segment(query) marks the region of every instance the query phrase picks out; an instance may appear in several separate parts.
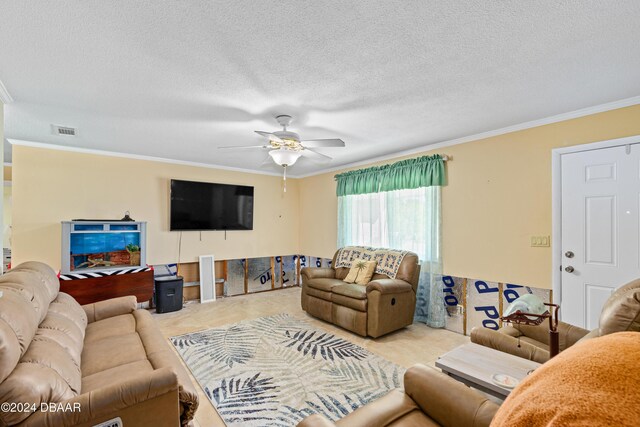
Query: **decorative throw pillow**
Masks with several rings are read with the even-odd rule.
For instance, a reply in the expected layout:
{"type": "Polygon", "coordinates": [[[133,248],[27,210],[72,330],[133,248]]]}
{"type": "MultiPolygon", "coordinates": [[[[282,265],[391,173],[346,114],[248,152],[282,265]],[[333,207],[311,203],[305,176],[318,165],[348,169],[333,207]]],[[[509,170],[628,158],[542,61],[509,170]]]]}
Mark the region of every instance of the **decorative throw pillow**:
{"type": "Polygon", "coordinates": [[[515,388],[501,406],[491,423],[492,427],[540,427],[551,426],[636,426],[640,417],[640,389],[634,369],[638,366],[638,356],[640,352],[640,332],[620,332],[592,339],[575,344],[538,368],[515,388]]]}
{"type": "Polygon", "coordinates": [[[348,283],[355,283],[361,285],[365,285],[369,283],[375,271],[376,265],[376,261],[366,261],[362,259],[353,259],[352,262],[351,267],[349,272],[345,278],[344,281],[348,283]]]}

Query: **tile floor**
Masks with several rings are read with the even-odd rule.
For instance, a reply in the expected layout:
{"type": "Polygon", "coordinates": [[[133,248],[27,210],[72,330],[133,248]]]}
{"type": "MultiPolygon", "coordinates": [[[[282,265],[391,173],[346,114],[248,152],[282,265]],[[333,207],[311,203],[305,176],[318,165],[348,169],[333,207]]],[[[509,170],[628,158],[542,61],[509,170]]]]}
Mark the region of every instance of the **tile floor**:
{"type": "MultiPolygon", "coordinates": [[[[191,301],[179,312],[160,314],[152,313],[166,338],[173,336],[237,322],[244,320],[281,313],[286,313],[306,320],[316,328],[323,329],[348,340],[388,360],[405,367],[418,363],[433,365],[437,357],[457,346],[469,342],[468,337],[442,329],[433,329],[421,324],[415,324],[404,329],[377,339],[364,338],[307,315],[300,307],[300,287],[226,298],[206,304],[191,301]]],[[[195,416],[195,427],[216,427],[225,425],[208,399],[194,380],[200,394],[200,406],[195,416]]]]}

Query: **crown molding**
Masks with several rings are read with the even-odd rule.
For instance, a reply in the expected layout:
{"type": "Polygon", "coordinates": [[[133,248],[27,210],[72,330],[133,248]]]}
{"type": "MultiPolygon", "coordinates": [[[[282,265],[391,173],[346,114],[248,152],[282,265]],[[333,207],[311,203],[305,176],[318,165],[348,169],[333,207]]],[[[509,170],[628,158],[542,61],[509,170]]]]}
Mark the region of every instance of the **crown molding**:
{"type": "MultiPolygon", "coordinates": [[[[288,173],[288,178],[299,179],[366,165],[421,153],[434,150],[528,129],[582,117],[604,112],[640,104],[640,95],[612,102],[573,111],[480,133],[445,141],[437,142],[385,155],[323,169],[305,174],[288,173]]],[[[282,176],[275,172],[258,171],[258,170],[179,160],[150,156],[75,147],[7,138],[8,143],[14,145],[99,155],[133,159],[222,170],[270,176],[282,176]]]]}
{"type": "Polygon", "coordinates": [[[4,104],[9,104],[13,102],[14,101],[13,99],[4,85],[0,79],[0,101],[4,104]]]}
{"type": "Polygon", "coordinates": [[[61,151],[72,152],[122,158],[173,164],[197,167],[210,169],[214,169],[245,173],[261,175],[276,176],[281,177],[281,173],[262,171],[211,164],[179,160],[150,156],[133,154],[75,147],[15,139],[6,139],[12,145],[47,149],[61,151]]]}
{"type": "Polygon", "coordinates": [[[304,178],[370,164],[416,154],[437,149],[479,140],[546,125],[618,109],[640,104],[640,96],[636,96],[628,98],[573,111],[514,125],[450,140],[433,143],[414,148],[364,160],[345,164],[329,168],[306,174],[291,176],[297,178],[304,178]]]}

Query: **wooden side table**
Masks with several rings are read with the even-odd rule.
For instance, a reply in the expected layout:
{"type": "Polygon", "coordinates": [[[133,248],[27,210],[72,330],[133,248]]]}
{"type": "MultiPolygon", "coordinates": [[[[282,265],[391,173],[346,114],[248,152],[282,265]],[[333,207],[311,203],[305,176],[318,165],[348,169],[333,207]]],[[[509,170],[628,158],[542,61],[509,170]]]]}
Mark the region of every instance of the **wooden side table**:
{"type": "Polygon", "coordinates": [[[512,390],[497,384],[491,379],[494,374],[506,374],[521,381],[533,370],[540,366],[541,364],[506,353],[473,343],[469,343],[458,347],[438,358],[435,365],[451,377],[469,386],[504,400],[512,390]]]}

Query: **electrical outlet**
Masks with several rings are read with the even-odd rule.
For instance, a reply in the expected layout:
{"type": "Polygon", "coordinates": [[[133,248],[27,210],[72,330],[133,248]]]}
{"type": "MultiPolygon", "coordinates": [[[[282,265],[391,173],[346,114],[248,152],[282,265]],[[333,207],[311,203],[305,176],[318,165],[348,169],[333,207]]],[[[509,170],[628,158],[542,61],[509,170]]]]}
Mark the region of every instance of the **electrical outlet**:
{"type": "Polygon", "coordinates": [[[550,245],[550,236],[546,235],[547,236],[543,235],[544,236],[531,236],[531,247],[549,247],[550,245]]]}

